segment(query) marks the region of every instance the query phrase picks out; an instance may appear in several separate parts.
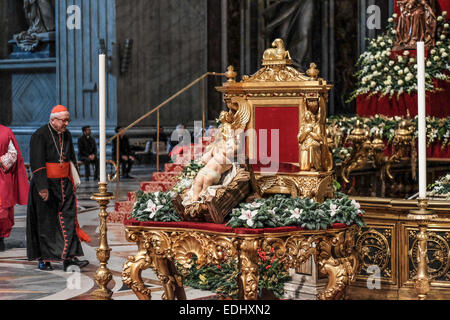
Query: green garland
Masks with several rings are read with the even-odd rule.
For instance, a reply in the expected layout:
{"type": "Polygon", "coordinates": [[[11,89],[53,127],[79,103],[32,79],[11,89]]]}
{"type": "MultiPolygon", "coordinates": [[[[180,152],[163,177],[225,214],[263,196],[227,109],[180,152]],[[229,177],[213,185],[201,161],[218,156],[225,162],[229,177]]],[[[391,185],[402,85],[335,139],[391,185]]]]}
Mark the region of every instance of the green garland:
{"type": "Polygon", "coordinates": [[[350,200],[345,194],[337,193],[337,198],[333,199],[328,199],[324,203],[320,204],[310,199],[293,198],[282,195],[277,195],[267,199],[262,199],[256,200],[252,203],[248,203],[242,204],[237,208],[232,211],[230,220],[226,225],[234,228],[270,228],[290,226],[298,226],[310,230],[315,230],[328,229],[335,223],[343,223],[347,225],[357,224],[359,226],[365,226],[362,217],[363,212],[357,202],[350,200]]]}
{"type": "MultiPolygon", "coordinates": [[[[179,272],[184,277],[183,284],[196,289],[212,291],[226,297],[230,297],[234,299],[238,299],[238,279],[241,275],[238,269],[238,258],[234,259],[228,262],[224,262],[218,265],[209,265],[198,268],[197,257],[193,254],[190,268],[184,268],[179,264],[176,265],[179,272]]],[[[291,279],[289,273],[273,253],[268,254],[259,249],[258,250],[259,290],[266,289],[271,290],[277,298],[282,298],[284,294],[284,284],[291,279]]]]}
{"type": "MultiPolygon", "coordinates": [[[[369,129],[370,136],[374,136],[377,131],[382,132],[382,137],[390,143],[393,141],[395,134],[395,130],[397,130],[400,124],[405,118],[397,116],[395,117],[389,117],[381,115],[376,115],[373,117],[360,117],[332,116],[328,118],[327,123],[328,127],[334,127],[342,132],[344,136],[348,136],[353,130],[358,120],[362,123],[364,127],[369,129]]],[[[449,145],[450,139],[450,117],[445,118],[427,117],[427,142],[428,146],[435,142],[440,142],[442,146],[443,150],[449,145]]],[[[411,120],[416,137],[418,133],[418,118],[417,116],[411,120]]],[[[345,139],[341,139],[340,144],[344,143],[345,139]]],[[[340,149],[333,152],[339,153],[340,149]]]]}
{"type": "MultiPolygon", "coordinates": [[[[417,58],[411,57],[408,50],[403,51],[403,54],[392,60],[391,55],[396,39],[397,13],[394,16],[388,20],[387,30],[384,34],[375,39],[367,39],[370,41],[366,51],[359,58],[356,65],[360,70],[354,74],[358,79],[357,89],[352,94],[348,102],[350,102],[360,95],[367,94],[370,96],[379,93],[383,96],[389,95],[391,98],[395,95],[399,96],[403,93],[411,94],[417,91],[417,58]]],[[[450,81],[450,76],[448,72],[450,69],[450,27],[445,10],[437,19],[437,26],[438,34],[435,47],[430,50],[430,55],[426,61],[426,90],[432,92],[438,91],[443,89],[435,88],[434,80],[437,79],[446,81],[450,81]]]]}
{"type": "Polygon", "coordinates": [[[192,256],[192,263],[191,267],[187,269],[177,264],[177,268],[184,277],[184,285],[189,286],[196,289],[212,291],[224,296],[227,296],[237,300],[239,290],[237,280],[239,274],[237,258],[232,261],[222,263],[219,265],[211,265],[198,268],[197,262],[197,256],[192,256]]]}
{"type": "Polygon", "coordinates": [[[140,190],[137,194],[137,200],[133,208],[131,216],[135,220],[143,222],[149,221],[162,222],[177,222],[181,221],[180,217],[173,206],[172,201],[174,194],[173,192],[165,192],[145,193],[140,190]]]}

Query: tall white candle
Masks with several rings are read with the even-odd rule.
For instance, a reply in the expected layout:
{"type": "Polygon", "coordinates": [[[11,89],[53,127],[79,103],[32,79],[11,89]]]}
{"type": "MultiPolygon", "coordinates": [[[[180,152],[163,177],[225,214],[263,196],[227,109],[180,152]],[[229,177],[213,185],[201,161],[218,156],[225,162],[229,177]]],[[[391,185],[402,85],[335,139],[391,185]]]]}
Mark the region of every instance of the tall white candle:
{"type": "Polygon", "coordinates": [[[100,183],[106,183],[106,54],[100,54],[99,57],[99,128],[100,162],[100,183]]]}
{"type": "Polygon", "coordinates": [[[417,77],[418,81],[418,136],[419,142],[418,151],[419,173],[419,199],[425,199],[427,195],[426,192],[427,177],[426,138],[426,104],[425,81],[425,53],[424,42],[417,42],[417,53],[418,75],[417,77]]]}

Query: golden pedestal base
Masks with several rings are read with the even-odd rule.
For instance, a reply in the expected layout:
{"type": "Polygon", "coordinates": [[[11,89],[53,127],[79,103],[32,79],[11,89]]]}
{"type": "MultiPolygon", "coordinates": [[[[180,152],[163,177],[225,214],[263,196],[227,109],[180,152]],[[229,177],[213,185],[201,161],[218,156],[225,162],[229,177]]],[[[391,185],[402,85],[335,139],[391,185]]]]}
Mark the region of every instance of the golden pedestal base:
{"type": "Polygon", "coordinates": [[[321,203],[327,198],[332,198],[334,194],[333,185],[333,176],[334,172],[302,172],[295,174],[284,174],[280,173],[271,175],[269,174],[265,175],[257,173],[256,176],[256,180],[259,188],[262,195],[267,194],[288,194],[295,198],[297,197],[314,199],[316,202],[321,203]]]}
{"type": "Polygon", "coordinates": [[[418,204],[419,210],[411,210],[408,216],[409,220],[417,221],[419,226],[419,232],[417,236],[418,245],[417,250],[417,262],[418,266],[417,275],[415,279],[415,287],[419,300],[425,300],[430,290],[430,279],[428,275],[428,239],[427,226],[432,220],[438,218],[431,210],[427,210],[428,204],[428,199],[419,199],[418,204]]]}
{"type": "Polygon", "coordinates": [[[175,267],[175,262],[183,266],[190,266],[193,256],[197,256],[197,263],[199,267],[212,264],[217,264],[237,258],[240,272],[240,276],[238,280],[239,288],[239,299],[248,300],[255,300],[258,296],[259,273],[258,262],[258,249],[275,255],[286,268],[298,268],[306,261],[312,257],[318,262],[320,274],[328,276],[328,284],[324,291],[318,294],[318,299],[323,300],[343,299],[346,295],[346,288],[352,282],[359,271],[359,255],[355,248],[355,237],[360,228],[354,226],[343,229],[332,229],[316,231],[299,231],[272,233],[250,234],[239,234],[188,228],[178,228],[142,226],[126,226],[126,236],[128,241],[137,243],[138,253],[134,256],[130,256],[123,267],[122,278],[124,283],[132,289],[140,300],[151,300],[151,290],[145,286],[141,276],[142,271],[149,268],[154,268],[164,287],[163,300],[186,299],[182,277],[178,273],[175,267]]]}
{"type": "Polygon", "coordinates": [[[112,279],[112,272],[106,267],[109,260],[111,250],[108,245],[107,236],[107,221],[108,213],[106,209],[110,200],[114,199],[114,195],[107,191],[107,183],[99,183],[99,192],[94,194],[90,199],[95,200],[99,203],[100,209],[99,217],[100,219],[100,241],[99,246],[96,250],[98,259],[100,263],[100,268],[98,269],[94,278],[99,288],[91,294],[94,299],[101,300],[111,300],[113,293],[107,286],[112,279]]]}

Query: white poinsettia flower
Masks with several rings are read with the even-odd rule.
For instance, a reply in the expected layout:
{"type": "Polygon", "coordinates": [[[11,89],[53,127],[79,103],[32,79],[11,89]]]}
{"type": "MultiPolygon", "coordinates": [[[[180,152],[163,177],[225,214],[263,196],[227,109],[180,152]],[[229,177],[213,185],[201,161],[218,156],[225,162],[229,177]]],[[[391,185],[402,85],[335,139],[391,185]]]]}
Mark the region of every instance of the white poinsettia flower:
{"type": "Polygon", "coordinates": [[[253,218],[257,215],[258,211],[256,210],[250,211],[252,210],[243,210],[241,211],[241,215],[238,219],[245,220],[248,226],[251,227],[255,224],[254,223],[253,218]]]}
{"type": "Polygon", "coordinates": [[[443,21],[443,17],[441,16],[440,15],[437,19],[437,21],[443,21]]]}
{"type": "Polygon", "coordinates": [[[441,40],[445,40],[446,38],[446,36],[445,35],[441,35],[440,38],[441,40]]]}
{"type": "Polygon", "coordinates": [[[150,219],[153,219],[156,214],[160,209],[164,207],[165,206],[160,205],[156,205],[151,199],[147,202],[147,208],[143,211],[145,212],[149,212],[150,214],[150,219]]]}
{"type": "Polygon", "coordinates": [[[357,210],[361,208],[360,204],[356,201],[354,200],[353,199],[351,203],[354,208],[357,209],[357,210]]]}
{"type": "Polygon", "coordinates": [[[336,204],[331,204],[330,207],[330,213],[331,217],[334,217],[336,215],[339,208],[336,204]]]}
{"type": "Polygon", "coordinates": [[[398,17],[398,14],[394,13],[393,16],[394,19],[398,17]]]}
{"type": "Polygon", "coordinates": [[[303,213],[303,209],[299,210],[301,209],[295,208],[294,210],[290,210],[291,216],[290,218],[293,219],[298,219],[300,218],[302,213],[303,213]]]}
{"type": "Polygon", "coordinates": [[[276,210],[279,208],[275,207],[273,209],[269,210],[270,213],[275,215],[276,214],[276,210]]]}
{"type": "Polygon", "coordinates": [[[260,208],[262,205],[262,204],[257,202],[253,202],[247,205],[247,206],[254,209],[260,208]]]}
{"type": "Polygon", "coordinates": [[[394,19],[393,18],[389,18],[388,21],[390,23],[394,22],[394,19]]]}

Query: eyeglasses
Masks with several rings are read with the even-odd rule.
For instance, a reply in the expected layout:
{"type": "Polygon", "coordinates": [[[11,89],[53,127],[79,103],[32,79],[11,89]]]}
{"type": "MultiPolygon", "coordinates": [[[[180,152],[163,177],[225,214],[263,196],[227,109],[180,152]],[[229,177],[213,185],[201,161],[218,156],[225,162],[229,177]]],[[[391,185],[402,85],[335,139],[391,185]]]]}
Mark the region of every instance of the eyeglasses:
{"type": "Polygon", "coordinates": [[[69,119],[63,119],[55,118],[55,119],[65,123],[69,123],[72,121],[69,119]]]}

